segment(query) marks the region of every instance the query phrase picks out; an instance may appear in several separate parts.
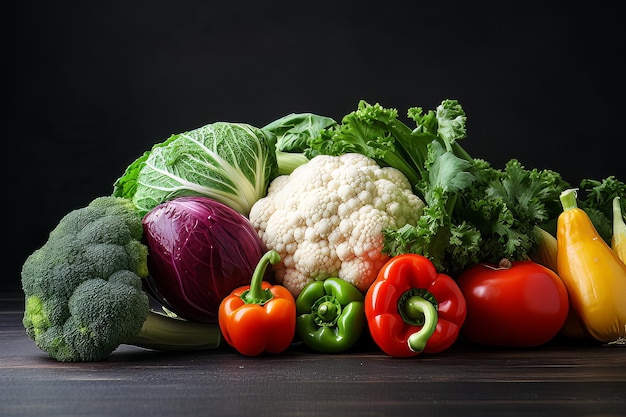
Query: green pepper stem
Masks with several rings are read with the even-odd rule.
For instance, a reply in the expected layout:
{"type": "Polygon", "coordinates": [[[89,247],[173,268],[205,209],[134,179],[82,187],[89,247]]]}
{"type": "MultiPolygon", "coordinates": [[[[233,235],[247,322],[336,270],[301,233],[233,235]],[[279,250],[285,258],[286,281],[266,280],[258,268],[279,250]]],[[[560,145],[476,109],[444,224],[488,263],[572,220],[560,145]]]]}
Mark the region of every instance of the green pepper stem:
{"type": "Polygon", "coordinates": [[[269,291],[262,288],[263,279],[268,265],[270,263],[273,265],[279,262],[281,258],[277,251],[273,250],[269,250],[261,257],[254,271],[251,279],[250,288],[243,293],[242,292],[241,299],[247,304],[259,304],[263,305],[273,297],[273,294],[269,291]]]}
{"type": "Polygon", "coordinates": [[[342,309],[340,302],[334,297],[329,295],[325,295],[314,302],[311,308],[311,312],[314,316],[314,320],[317,325],[330,327],[335,326],[341,315],[342,309]]]}
{"type": "Polygon", "coordinates": [[[577,189],[567,189],[562,192],[559,197],[564,211],[572,209],[577,208],[577,189]]]}
{"type": "Polygon", "coordinates": [[[410,336],[407,340],[409,349],[414,352],[419,352],[423,351],[429,339],[436,330],[438,319],[437,311],[432,303],[420,296],[416,295],[409,298],[406,302],[405,308],[408,315],[414,317],[418,315],[423,315],[424,323],[421,329],[410,336]]]}

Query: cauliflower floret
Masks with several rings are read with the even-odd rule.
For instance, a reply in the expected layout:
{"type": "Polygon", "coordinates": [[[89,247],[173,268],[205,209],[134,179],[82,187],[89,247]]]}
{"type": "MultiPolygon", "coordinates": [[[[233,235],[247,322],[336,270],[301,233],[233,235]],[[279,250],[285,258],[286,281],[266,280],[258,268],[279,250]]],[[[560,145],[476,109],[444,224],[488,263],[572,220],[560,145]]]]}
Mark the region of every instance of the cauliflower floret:
{"type": "Polygon", "coordinates": [[[305,164],[295,169],[291,174],[278,177],[270,184],[267,195],[256,202],[251,208],[249,219],[267,248],[276,250],[281,256],[281,261],[274,266],[276,280],[287,288],[296,298],[307,283],[335,276],[351,283],[365,293],[389,257],[383,253],[383,230],[387,228],[399,228],[407,224],[415,225],[423,212],[424,204],[412,191],[409,181],[400,171],[389,167],[381,167],[372,159],[358,153],[349,153],[339,156],[318,155],[305,164]]]}

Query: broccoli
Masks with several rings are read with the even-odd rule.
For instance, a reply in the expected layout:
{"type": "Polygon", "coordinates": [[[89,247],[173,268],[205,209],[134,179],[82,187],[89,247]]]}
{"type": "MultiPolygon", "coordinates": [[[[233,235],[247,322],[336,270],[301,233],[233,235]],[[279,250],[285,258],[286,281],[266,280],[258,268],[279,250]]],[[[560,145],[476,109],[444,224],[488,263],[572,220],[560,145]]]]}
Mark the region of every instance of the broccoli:
{"type": "Polygon", "coordinates": [[[22,267],[21,280],[25,298],[24,326],[28,335],[41,350],[60,362],[97,361],[106,359],[121,343],[159,350],[185,350],[218,347],[222,338],[217,324],[188,322],[150,309],[150,299],[141,284],[148,273],[147,261],[148,249],[141,241],[143,228],[140,215],[129,199],[104,195],[95,199],[86,207],[74,210],[65,215],[49,235],[47,242],[28,257],[22,267]]]}

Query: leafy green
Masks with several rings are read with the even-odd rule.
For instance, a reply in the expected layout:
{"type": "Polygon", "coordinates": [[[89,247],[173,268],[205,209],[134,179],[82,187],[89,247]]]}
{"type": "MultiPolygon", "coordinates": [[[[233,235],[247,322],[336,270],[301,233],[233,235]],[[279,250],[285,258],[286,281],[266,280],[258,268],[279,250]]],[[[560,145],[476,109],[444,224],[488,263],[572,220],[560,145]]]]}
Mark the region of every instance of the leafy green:
{"type": "Polygon", "coordinates": [[[420,106],[408,109],[408,116],[415,121],[416,127],[412,129],[400,120],[396,109],[383,107],[378,103],[372,105],[361,99],[356,110],[344,116],[340,125],[330,127],[321,131],[317,137],[310,141],[310,148],[305,150],[305,154],[312,156],[318,153],[332,155],[354,152],[363,154],[377,161],[378,165],[394,167],[400,171],[407,177],[417,193],[416,184],[424,177],[428,176],[428,171],[425,165],[428,154],[428,145],[434,141],[439,142],[445,149],[464,159],[471,160],[469,156],[457,142],[466,136],[465,122],[466,118],[464,111],[456,100],[444,100],[436,110],[424,111],[420,106]]]}
{"type": "Polygon", "coordinates": [[[397,119],[397,111],[393,109],[386,109],[378,104],[372,106],[362,100],[359,104],[357,110],[344,116],[340,125],[330,127],[321,131],[319,135],[311,140],[305,153],[309,158],[317,154],[336,155],[354,152],[362,154],[376,160],[379,165],[393,167],[401,171],[409,180],[412,186],[419,180],[420,166],[411,161],[411,155],[403,146],[413,147],[418,144],[411,140],[412,132],[407,126],[397,119]]]}
{"type": "Polygon", "coordinates": [[[578,206],[586,212],[590,218],[596,229],[605,242],[610,245],[613,230],[612,225],[612,219],[613,213],[612,204],[614,197],[620,197],[621,212],[626,212],[626,183],[618,179],[613,175],[601,180],[583,179],[580,183],[580,189],[581,193],[578,193],[578,206]]]}
{"type": "Polygon", "coordinates": [[[316,115],[311,113],[291,113],[276,120],[261,128],[272,133],[276,136],[276,146],[277,150],[285,152],[296,152],[300,153],[309,147],[309,143],[312,138],[317,137],[321,130],[337,125],[336,121],[329,117],[316,115]]]}
{"type": "Polygon", "coordinates": [[[278,175],[288,175],[292,173],[294,169],[295,169],[301,165],[306,164],[309,160],[304,153],[296,152],[288,152],[277,150],[276,153],[276,158],[278,166],[278,175]]]}
{"type": "Polygon", "coordinates": [[[549,170],[528,170],[517,160],[511,159],[503,169],[496,169],[486,161],[472,158],[459,143],[466,135],[466,114],[457,100],[445,100],[434,110],[425,111],[419,107],[410,108],[406,114],[415,124],[414,129],[399,120],[397,110],[384,108],[379,104],[372,105],[360,100],[357,110],[343,117],[341,124],[324,130],[310,144],[311,148],[304,153],[319,153],[336,155],[349,152],[358,152],[375,159],[380,165],[393,167],[404,173],[414,187],[414,192],[427,203],[423,213],[416,225],[408,224],[401,228],[384,230],[384,252],[391,256],[403,253],[419,253],[430,258],[438,269],[454,275],[470,265],[479,262],[496,262],[505,257],[511,260],[527,259],[537,243],[532,231],[533,227],[556,218],[560,212],[558,195],[570,185],[556,172],[549,170]]]}
{"type": "Polygon", "coordinates": [[[303,152],[309,148],[309,144],[312,139],[318,136],[321,130],[337,125],[336,121],[329,117],[316,115],[311,113],[292,113],[271,122],[261,129],[275,136],[276,144],[276,156],[278,165],[279,175],[288,175],[296,168],[310,160],[303,152]]]}
{"type": "Polygon", "coordinates": [[[240,123],[216,122],[184,133],[173,135],[163,142],[159,143],[132,163],[114,185],[113,196],[124,197],[132,200],[137,209],[143,215],[159,204],[180,196],[201,195],[212,198],[246,215],[257,200],[265,195],[269,182],[279,173],[275,149],[275,136],[255,127],[240,123]]]}

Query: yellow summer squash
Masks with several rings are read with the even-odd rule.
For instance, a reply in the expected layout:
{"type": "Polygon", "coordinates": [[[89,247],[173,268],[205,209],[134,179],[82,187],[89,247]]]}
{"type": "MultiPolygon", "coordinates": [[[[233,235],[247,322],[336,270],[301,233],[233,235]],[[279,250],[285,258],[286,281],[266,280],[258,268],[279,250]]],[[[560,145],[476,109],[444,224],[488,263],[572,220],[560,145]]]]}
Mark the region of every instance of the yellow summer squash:
{"type": "Polygon", "coordinates": [[[567,189],[559,196],[563,207],[563,212],[559,215],[557,223],[557,265],[558,273],[568,289],[571,305],[585,330],[594,338],[601,342],[612,342],[620,338],[626,337],[626,266],[612,249],[600,236],[586,213],[577,206],[576,189],[567,189]]]}

